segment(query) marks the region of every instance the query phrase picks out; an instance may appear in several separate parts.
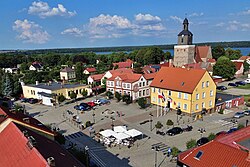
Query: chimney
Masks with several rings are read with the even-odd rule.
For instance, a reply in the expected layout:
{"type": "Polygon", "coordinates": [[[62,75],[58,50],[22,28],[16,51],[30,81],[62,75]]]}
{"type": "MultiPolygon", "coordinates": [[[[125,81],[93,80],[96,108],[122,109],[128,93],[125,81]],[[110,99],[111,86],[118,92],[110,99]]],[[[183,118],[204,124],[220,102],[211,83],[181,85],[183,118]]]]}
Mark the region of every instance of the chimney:
{"type": "Polygon", "coordinates": [[[55,159],[53,157],[49,157],[48,159],[47,157],[47,162],[50,167],[55,167],[56,166],[55,163],[55,159]]]}
{"type": "Polygon", "coordinates": [[[39,81],[36,81],[36,85],[39,85],[39,81]]]}

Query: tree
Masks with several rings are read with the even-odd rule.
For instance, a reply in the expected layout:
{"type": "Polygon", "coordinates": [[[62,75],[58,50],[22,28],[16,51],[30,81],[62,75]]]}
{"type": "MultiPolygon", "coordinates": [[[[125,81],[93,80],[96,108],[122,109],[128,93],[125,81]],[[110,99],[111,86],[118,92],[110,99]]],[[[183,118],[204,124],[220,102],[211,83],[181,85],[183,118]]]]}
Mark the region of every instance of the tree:
{"type": "Polygon", "coordinates": [[[234,77],[236,70],[236,68],[233,62],[230,61],[228,57],[223,56],[219,58],[213,68],[213,75],[218,75],[223,77],[224,78],[228,78],[230,79],[234,77]]]}
{"type": "Polygon", "coordinates": [[[70,98],[72,99],[76,99],[77,95],[74,91],[71,91],[70,94],[70,98]]]}
{"type": "Polygon", "coordinates": [[[84,88],[81,92],[81,94],[85,99],[87,97],[88,93],[89,92],[85,89],[84,88]]]}
{"type": "Polygon", "coordinates": [[[245,126],[243,124],[239,124],[237,128],[240,129],[244,128],[245,126]]]}
{"type": "Polygon", "coordinates": [[[170,52],[169,51],[166,51],[165,55],[164,53],[164,59],[167,60],[171,59],[172,57],[170,52]]]}
{"type": "Polygon", "coordinates": [[[225,52],[225,56],[226,56],[231,60],[238,60],[242,55],[240,50],[234,50],[230,48],[227,48],[225,52]]]}
{"type": "Polygon", "coordinates": [[[196,145],[196,140],[192,139],[186,142],[186,148],[189,149],[194,148],[196,145]]]}
{"type": "Polygon", "coordinates": [[[215,139],[216,135],[214,133],[210,133],[208,137],[209,141],[211,141],[215,139]]]}
{"type": "Polygon", "coordinates": [[[113,93],[111,91],[107,91],[106,93],[106,97],[107,95],[109,99],[112,99],[113,97],[113,93]]]}
{"type": "Polygon", "coordinates": [[[146,98],[142,98],[144,97],[140,98],[139,97],[137,104],[138,102],[138,104],[142,109],[146,108],[146,104],[147,102],[146,98]]]}
{"type": "Polygon", "coordinates": [[[168,119],[166,123],[167,126],[171,126],[175,124],[174,123],[172,120],[168,119]]]}
{"type": "Polygon", "coordinates": [[[224,47],[223,47],[219,45],[213,48],[212,49],[212,54],[213,58],[217,60],[219,57],[224,56],[225,56],[225,51],[224,47]]]}
{"type": "Polygon", "coordinates": [[[76,64],[76,68],[75,66],[76,70],[75,69],[76,76],[76,80],[80,81],[83,80],[83,67],[81,62],[77,62],[76,64]]]}
{"type": "Polygon", "coordinates": [[[177,155],[178,155],[180,151],[177,147],[173,147],[172,149],[172,153],[171,153],[173,157],[177,157],[177,155]]]}
{"type": "Polygon", "coordinates": [[[143,58],[144,58],[144,65],[153,64],[159,64],[161,60],[162,61],[164,57],[164,52],[158,47],[151,47],[149,48],[148,48],[146,53],[145,54],[143,58]]]}
{"type": "Polygon", "coordinates": [[[104,79],[100,82],[102,82],[102,88],[106,89],[106,84],[107,78],[105,76],[104,79]]]}
{"type": "Polygon", "coordinates": [[[2,94],[6,96],[12,96],[13,94],[14,85],[12,76],[10,75],[12,74],[6,73],[5,73],[2,79],[2,94]]]}
{"type": "Polygon", "coordinates": [[[59,103],[61,103],[66,100],[65,96],[61,94],[61,95],[58,96],[57,99],[59,103]]]}
{"type": "Polygon", "coordinates": [[[143,74],[144,73],[142,67],[137,67],[133,69],[133,72],[139,74],[143,74]]]}
{"type": "Polygon", "coordinates": [[[160,129],[164,126],[163,125],[159,120],[155,125],[155,128],[160,129]]]}
{"type": "Polygon", "coordinates": [[[28,67],[29,68],[27,63],[23,62],[22,64],[21,62],[20,69],[23,74],[27,69],[28,71],[28,67]]]}
{"type": "Polygon", "coordinates": [[[249,65],[246,60],[245,60],[243,64],[244,68],[244,73],[249,71],[249,65]]]}
{"type": "Polygon", "coordinates": [[[127,103],[125,104],[129,104],[132,103],[131,96],[127,94],[124,94],[122,97],[122,101],[125,102],[127,103]]]}
{"type": "Polygon", "coordinates": [[[119,92],[115,92],[115,98],[117,99],[118,103],[122,98],[121,94],[119,92]]]}

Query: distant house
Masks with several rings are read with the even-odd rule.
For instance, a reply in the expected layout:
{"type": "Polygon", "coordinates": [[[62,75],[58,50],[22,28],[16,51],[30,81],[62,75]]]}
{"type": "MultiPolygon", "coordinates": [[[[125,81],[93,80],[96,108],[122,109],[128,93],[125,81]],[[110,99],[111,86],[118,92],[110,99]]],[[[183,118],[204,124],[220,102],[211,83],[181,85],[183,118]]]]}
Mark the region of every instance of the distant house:
{"type": "Polygon", "coordinates": [[[42,71],[43,70],[43,66],[42,63],[38,62],[34,62],[30,65],[29,70],[32,71],[42,71]]]}
{"type": "Polygon", "coordinates": [[[93,74],[97,71],[96,68],[92,67],[93,68],[87,68],[82,72],[85,74],[90,75],[88,74],[93,74]]]}
{"type": "Polygon", "coordinates": [[[101,80],[104,75],[105,74],[96,74],[94,75],[90,75],[87,80],[89,85],[93,84],[94,83],[97,85],[101,85],[101,80]]]}
{"type": "Polygon", "coordinates": [[[244,96],[238,96],[229,94],[217,93],[216,94],[216,101],[215,99],[216,107],[216,111],[219,112],[220,110],[229,109],[234,107],[238,107],[240,105],[244,104],[244,96]]]}
{"type": "Polygon", "coordinates": [[[76,77],[75,72],[72,68],[68,67],[66,67],[60,71],[60,79],[63,80],[67,80],[65,81],[70,80],[77,78],[76,77]]]}
{"type": "Polygon", "coordinates": [[[128,59],[124,62],[113,63],[113,67],[115,68],[118,67],[118,69],[123,68],[133,68],[133,61],[129,59],[128,59]]]}
{"type": "Polygon", "coordinates": [[[236,71],[235,76],[236,78],[242,76],[244,72],[244,64],[243,66],[244,62],[233,61],[234,60],[232,60],[235,65],[236,67],[236,71]]]}
{"type": "Polygon", "coordinates": [[[212,58],[211,46],[196,46],[195,49],[195,55],[196,53],[195,59],[197,63],[200,62],[208,62],[209,59],[213,59],[212,58]]]}

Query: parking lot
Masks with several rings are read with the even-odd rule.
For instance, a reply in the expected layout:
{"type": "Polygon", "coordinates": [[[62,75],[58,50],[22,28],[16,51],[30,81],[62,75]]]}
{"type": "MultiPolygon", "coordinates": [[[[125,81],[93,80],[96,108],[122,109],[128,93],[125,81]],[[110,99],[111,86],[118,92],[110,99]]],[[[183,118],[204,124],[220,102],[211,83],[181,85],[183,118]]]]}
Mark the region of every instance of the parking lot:
{"type": "MultiPolygon", "coordinates": [[[[88,145],[93,151],[106,165],[111,167],[120,164],[120,166],[133,166],[138,167],[149,166],[153,166],[155,161],[155,152],[150,148],[153,144],[161,142],[170,147],[176,146],[178,148],[182,151],[186,149],[186,142],[192,139],[198,140],[202,136],[208,136],[211,132],[215,133],[228,130],[236,125],[229,120],[234,116],[234,112],[224,115],[214,113],[210,115],[206,115],[203,120],[194,120],[187,116],[179,117],[179,126],[177,123],[177,116],[175,112],[170,112],[163,116],[156,117],[156,108],[155,106],[145,109],[140,109],[137,104],[130,104],[128,105],[122,102],[118,102],[115,100],[111,100],[111,104],[107,105],[99,106],[94,110],[81,112],[74,109],[74,106],[83,102],[87,102],[95,99],[97,97],[92,97],[75,103],[54,107],[50,107],[39,104],[30,104],[24,103],[28,112],[33,116],[45,124],[50,124],[52,123],[58,127],[64,134],[69,141],[75,143],[79,146],[83,146],[88,145]],[[129,130],[130,129],[134,128],[144,133],[147,137],[140,140],[136,141],[134,146],[130,148],[125,147],[119,148],[118,147],[106,148],[95,142],[90,138],[86,137],[90,134],[89,128],[81,130],[77,124],[70,119],[73,115],[78,116],[80,120],[84,125],[86,121],[96,122],[93,127],[97,133],[101,129],[111,129],[112,125],[127,125],[129,130]],[[156,134],[155,124],[159,121],[163,124],[163,127],[159,130],[165,132],[172,127],[167,127],[166,123],[169,118],[174,122],[174,126],[178,126],[184,128],[188,125],[194,126],[192,132],[184,132],[181,134],[174,136],[156,134]],[[200,128],[204,128],[206,132],[202,134],[197,130],[200,128]],[[74,114],[65,115],[67,110],[71,111],[74,114]],[[149,116],[152,112],[153,117],[149,116]],[[149,121],[152,117],[152,123],[149,121]],[[153,127],[151,132],[151,126],[153,127]],[[144,161],[141,161],[142,157],[144,161]]],[[[170,162],[170,158],[163,155],[162,151],[157,153],[158,158],[158,162],[156,162],[162,166],[176,166],[174,163],[170,162]]],[[[239,119],[239,122],[244,122],[249,116],[244,117],[239,119]]]]}

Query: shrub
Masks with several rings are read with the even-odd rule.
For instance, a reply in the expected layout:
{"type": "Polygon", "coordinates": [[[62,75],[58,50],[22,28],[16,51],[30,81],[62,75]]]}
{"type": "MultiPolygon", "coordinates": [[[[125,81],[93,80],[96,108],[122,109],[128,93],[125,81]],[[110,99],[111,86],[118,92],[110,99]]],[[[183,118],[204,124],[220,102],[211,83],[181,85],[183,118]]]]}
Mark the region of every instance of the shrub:
{"type": "Polygon", "coordinates": [[[240,129],[244,128],[245,126],[243,124],[239,124],[237,128],[240,129]]]}
{"type": "Polygon", "coordinates": [[[61,94],[61,95],[58,96],[58,102],[61,103],[66,100],[65,96],[61,94]]]}
{"type": "Polygon", "coordinates": [[[177,157],[177,155],[178,155],[180,151],[177,147],[173,147],[172,149],[172,153],[171,153],[173,157],[177,157]]]}
{"type": "Polygon", "coordinates": [[[224,110],[225,109],[219,109],[221,110],[217,113],[222,114],[223,114],[224,110]]]}
{"type": "Polygon", "coordinates": [[[146,101],[147,103],[146,98],[139,98],[137,102],[139,106],[143,109],[146,108],[146,101]]]}
{"type": "Polygon", "coordinates": [[[158,130],[159,129],[163,127],[162,123],[159,121],[158,121],[155,126],[158,130]]]}
{"type": "Polygon", "coordinates": [[[172,126],[174,123],[172,120],[168,119],[166,123],[167,126],[172,126]]]}
{"type": "Polygon", "coordinates": [[[115,92],[115,98],[117,99],[118,103],[122,98],[121,94],[119,92],[115,92]]]}
{"type": "Polygon", "coordinates": [[[214,133],[210,133],[208,137],[209,141],[213,141],[211,140],[215,139],[216,135],[214,133]]]}
{"type": "Polygon", "coordinates": [[[196,145],[196,140],[192,139],[188,141],[187,140],[186,145],[187,149],[190,149],[195,147],[196,145]]]}
{"type": "Polygon", "coordinates": [[[113,93],[111,91],[107,91],[106,94],[106,96],[110,99],[114,98],[113,97],[113,93]]]}
{"type": "Polygon", "coordinates": [[[86,127],[90,127],[92,125],[90,121],[86,121],[85,126],[86,127]]]}

